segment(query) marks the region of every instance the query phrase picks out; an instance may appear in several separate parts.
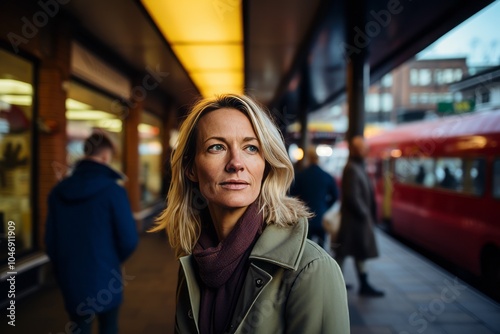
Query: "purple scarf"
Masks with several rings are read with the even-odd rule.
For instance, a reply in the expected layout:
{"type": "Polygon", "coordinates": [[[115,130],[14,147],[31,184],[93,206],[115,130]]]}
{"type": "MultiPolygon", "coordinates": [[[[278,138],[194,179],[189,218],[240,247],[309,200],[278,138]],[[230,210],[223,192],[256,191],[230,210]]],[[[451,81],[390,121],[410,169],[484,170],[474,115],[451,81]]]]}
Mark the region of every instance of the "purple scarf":
{"type": "Polygon", "coordinates": [[[262,231],[263,219],[256,202],[250,205],[224,241],[219,242],[212,223],[206,224],[193,251],[193,255],[198,267],[198,273],[202,282],[199,321],[201,333],[220,333],[225,330],[239,295],[248,267],[248,258],[254,243],[262,231]]]}

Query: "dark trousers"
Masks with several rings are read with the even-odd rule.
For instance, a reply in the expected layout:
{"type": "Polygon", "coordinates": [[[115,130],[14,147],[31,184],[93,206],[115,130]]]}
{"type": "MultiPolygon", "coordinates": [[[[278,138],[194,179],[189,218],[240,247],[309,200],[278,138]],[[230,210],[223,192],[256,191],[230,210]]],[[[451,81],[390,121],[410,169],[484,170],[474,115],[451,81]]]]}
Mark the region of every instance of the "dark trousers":
{"type": "MultiPolygon", "coordinates": [[[[118,323],[119,307],[117,307],[108,311],[95,314],[98,319],[99,327],[99,334],[118,334],[118,323]]],[[[92,328],[93,319],[89,316],[70,315],[70,319],[77,325],[73,328],[72,334],[91,334],[92,328]]]]}

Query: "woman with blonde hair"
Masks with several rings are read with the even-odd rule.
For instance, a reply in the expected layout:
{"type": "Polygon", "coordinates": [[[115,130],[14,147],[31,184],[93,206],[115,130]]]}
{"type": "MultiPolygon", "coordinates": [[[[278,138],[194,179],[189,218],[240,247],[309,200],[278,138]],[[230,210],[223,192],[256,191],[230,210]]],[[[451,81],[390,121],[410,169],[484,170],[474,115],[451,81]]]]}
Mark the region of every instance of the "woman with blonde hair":
{"type": "Polygon", "coordinates": [[[177,288],[176,333],[349,333],[349,322],[345,286],[341,271],[333,259],[317,245],[307,240],[307,218],[312,215],[302,202],[286,195],[293,178],[293,167],[288,157],[281,134],[268,114],[248,96],[228,94],[202,100],[194,106],[181,126],[177,146],[171,158],[172,180],[167,198],[168,205],[158,219],[156,230],[166,228],[170,242],[181,262],[177,288]]]}

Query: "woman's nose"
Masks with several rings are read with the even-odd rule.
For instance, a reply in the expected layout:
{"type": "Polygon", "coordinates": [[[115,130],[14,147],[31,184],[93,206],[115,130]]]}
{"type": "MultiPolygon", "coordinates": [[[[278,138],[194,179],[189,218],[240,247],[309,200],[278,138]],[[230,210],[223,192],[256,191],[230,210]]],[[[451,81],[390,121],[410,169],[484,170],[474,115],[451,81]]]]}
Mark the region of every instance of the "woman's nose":
{"type": "Polygon", "coordinates": [[[233,151],[230,151],[230,159],[227,164],[226,167],[226,171],[230,173],[233,173],[241,171],[244,169],[239,152],[234,151],[236,150],[231,150],[233,151]]]}

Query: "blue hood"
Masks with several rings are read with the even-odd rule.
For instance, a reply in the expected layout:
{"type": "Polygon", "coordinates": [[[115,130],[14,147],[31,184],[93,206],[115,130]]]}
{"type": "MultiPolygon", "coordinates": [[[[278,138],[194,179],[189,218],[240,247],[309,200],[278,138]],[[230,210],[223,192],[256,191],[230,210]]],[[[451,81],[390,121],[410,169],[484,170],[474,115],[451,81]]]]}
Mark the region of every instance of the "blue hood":
{"type": "Polygon", "coordinates": [[[78,201],[82,201],[88,199],[112,185],[117,183],[117,181],[123,179],[124,177],[116,171],[105,165],[91,160],[81,160],[77,165],[72,175],[60,183],[55,190],[56,195],[62,200],[67,202],[78,201]]]}

